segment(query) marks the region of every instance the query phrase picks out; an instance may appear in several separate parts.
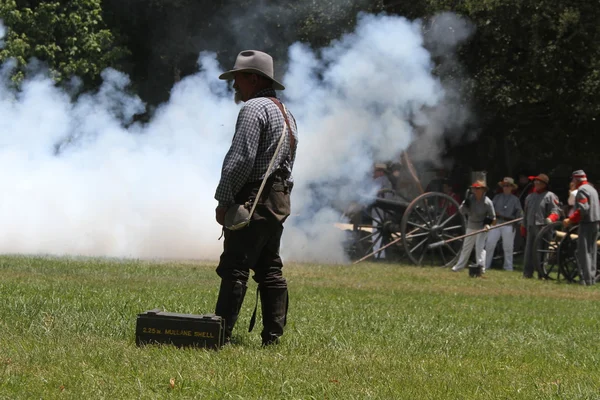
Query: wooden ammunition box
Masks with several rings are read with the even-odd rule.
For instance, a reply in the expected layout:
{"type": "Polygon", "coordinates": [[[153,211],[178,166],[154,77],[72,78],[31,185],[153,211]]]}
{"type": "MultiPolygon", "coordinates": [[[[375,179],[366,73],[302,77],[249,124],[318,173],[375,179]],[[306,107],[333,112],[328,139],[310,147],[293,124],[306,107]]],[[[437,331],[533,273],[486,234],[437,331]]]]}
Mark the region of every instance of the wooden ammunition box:
{"type": "Polygon", "coordinates": [[[159,309],[154,309],[137,315],[136,334],[136,343],[138,346],[146,344],[171,344],[179,347],[190,346],[215,349],[219,349],[224,343],[225,335],[225,331],[224,320],[220,317],[213,314],[199,315],[164,312],[159,309]]]}

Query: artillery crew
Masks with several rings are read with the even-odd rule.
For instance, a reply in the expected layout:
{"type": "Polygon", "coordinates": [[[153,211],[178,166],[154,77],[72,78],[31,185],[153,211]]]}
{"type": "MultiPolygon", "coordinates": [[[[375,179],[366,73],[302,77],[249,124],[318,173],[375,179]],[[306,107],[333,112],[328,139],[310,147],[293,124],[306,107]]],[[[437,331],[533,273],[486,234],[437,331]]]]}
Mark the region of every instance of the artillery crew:
{"type": "MultiPolygon", "coordinates": [[[[493,203],[497,221],[500,224],[522,217],[523,211],[518,197],[512,193],[518,187],[512,178],[506,177],[498,183],[502,188],[503,192],[494,196],[493,203]]],[[[486,247],[486,269],[490,268],[492,263],[494,250],[501,236],[504,255],[504,270],[513,271],[513,254],[515,231],[515,224],[511,224],[505,226],[496,228],[488,232],[486,247]]]]}
{"type": "MultiPolygon", "coordinates": [[[[486,228],[495,223],[496,216],[493,203],[485,194],[488,188],[484,181],[478,180],[471,185],[470,190],[465,199],[459,207],[459,211],[468,218],[466,233],[467,235],[486,228]]],[[[467,265],[469,258],[474,246],[476,254],[476,265],[473,267],[478,270],[478,274],[485,272],[485,266],[486,258],[485,251],[486,232],[485,232],[465,238],[457,264],[451,270],[456,272],[462,269],[467,265]]]]}
{"type": "Polygon", "coordinates": [[[523,276],[526,278],[533,278],[534,269],[538,271],[538,277],[541,279],[545,278],[542,272],[534,265],[536,252],[535,243],[536,236],[544,226],[557,221],[560,215],[559,201],[557,196],[548,190],[549,178],[546,174],[540,174],[534,178],[534,191],[528,195],[525,201],[524,214],[524,218],[521,225],[521,235],[526,237],[526,244],[524,258],[524,267],[523,276]]]}
{"type": "Polygon", "coordinates": [[[580,283],[584,285],[595,285],[597,250],[598,222],[600,221],[600,207],[598,194],[595,188],[588,183],[586,173],[582,170],[578,170],[572,173],[572,182],[577,190],[575,201],[575,210],[571,216],[562,222],[567,227],[573,224],[579,224],[578,240],[577,247],[577,260],[581,279],[580,283]]]}

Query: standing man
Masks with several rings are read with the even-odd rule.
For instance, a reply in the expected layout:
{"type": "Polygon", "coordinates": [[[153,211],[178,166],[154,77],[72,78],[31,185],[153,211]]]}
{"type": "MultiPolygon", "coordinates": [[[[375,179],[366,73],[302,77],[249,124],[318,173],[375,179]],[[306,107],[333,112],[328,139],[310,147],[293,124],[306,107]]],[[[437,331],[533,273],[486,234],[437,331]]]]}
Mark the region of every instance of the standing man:
{"type": "Polygon", "coordinates": [[[227,209],[241,204],[249,207],[256,201],[257,206],[249,224],[240,230],[224,229],[224,249],[216,272],[222,278],[215,313],[226,320],[226,340],[230,340],[246,292],[250,268],[254,271],[253,279],[257,282],[260,295],[263,321],[262,340],[263,345],[275,344],[283,333],[286,322],[288,302],[287,282],[282,275],[282,262],[279,253],[284,220],[290,215],[290,195],[293,183],[292,175],[297,143],[297,128],[293,115],[277,100],[275,90],[284,90],[284,86],[274,79],[272,56],[259,51],[250,50],[239,53],[233,69],[220,75],[220,79],[234,81],[235,97],[236,102],[245,102],[239,113],[231,146],[224,160],[220,180],[214,198],[219,201],[216,210],[216,221],[223,226],[227,209]],[[284,141],[271,170],[266,171],[275,153],[281,135],[285,135],[284,141]],[[266,176],[267,180],[260,198],[256,199],[259,187],[266,176]]]}
{"type": "MultiPolygon", "coordinates": [[[[513,178],[509,177],[505,177],[499,184],[502,188],[503,192],[494,196],[493,203],[498,223],[502,224],[520,217],[524,214],[518,197],[513,194],[514,190],[518,187],[514,182],[513,178]]],[[[496,228],[488,233],[486,248],[486,269],[490,269],[492,262],[494,250],[501,236],[504,254],[504,270],[513,271],[513,254],[515,230],[515,224],[511,224],[502,227],[496,228]]]]}
{"type": "Polygon", "coordinates": [[[577,191],[575,199],[575,210],[571,216],[563,221],[565,227],[579,223],[579,227],[577,249],[577,256],[578,264],[582,285],[595,285],[597,250],[598,222],[600,221],[600,207],[598,194],[595,188],[588,183],[586,173],[582,170],[578,170],[572,173],[572,181],[577,191]]]}
{"type": "MultiPolygon", "coordinates": [[[[473,183],[470,188],[470,192],[460,206],[459,211],[467,217],[467,225],[466,234],[473,233],[484,229],[488,230],[491,225],[495,223],[495,215],[493,203],[485,194],[488,188],[484,181],[479,180],[473,183]]],[[[475,255],[478,271],[478,275],[485,272],[485,266],[486,258],[485,251],[486,232],[471,236],[465,238],[457,264],[451,270],[457,272],[465,267],[468,262],[469,258],[474,246],[476,251],[475,255]]]]}
{"type": "Polygon", "coordinates": [[[524,213],[524,217],[520,228],[522,237],[526,237],[523,278],[533,278],[534,271],[537,270],[539,279],[544,279],[543,272],[535,264],[535,254],[537,250],[534,246],[536,237],[540,230],[546,225],[558,221],[560,214],[559,201],[557,196],[548,190],[549,178],[546,174],[540,174],[534,178],[534,191],[528,195],[525,201],[524,213]]]}

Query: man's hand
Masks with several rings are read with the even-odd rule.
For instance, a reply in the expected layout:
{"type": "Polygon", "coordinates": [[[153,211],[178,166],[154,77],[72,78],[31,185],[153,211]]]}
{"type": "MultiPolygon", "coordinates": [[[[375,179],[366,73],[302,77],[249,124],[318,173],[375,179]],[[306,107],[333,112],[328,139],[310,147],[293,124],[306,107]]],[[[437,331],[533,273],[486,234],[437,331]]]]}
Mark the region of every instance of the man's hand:
{"type": "Polygon", "coordinates": [[[545,218],[544,222],[545,222],[546,225],[549,225],[553,223],[553,220],[550,218],[545,218]]]}
{"type": "Polygon", "coordinates": [[[485,224],[487,225],[484,225],[484,229],[486,232],[490,230],[491,226],[489,224],[485,224]]]}
{"type": "Polygon", "coordinates": [[[216,213],[216,220],[219,224],[220,225],[224,225],[225,214],[226,214],[228,207],[222,206],[218,206],[215,211],[216,213]]]}
{"type": "Polygon", "coordinates": [[[563,220],[563,225],[565,228],[569,227],[570,223],[571,225],[571,220],[568,218],[567,218],[563,220]]]}

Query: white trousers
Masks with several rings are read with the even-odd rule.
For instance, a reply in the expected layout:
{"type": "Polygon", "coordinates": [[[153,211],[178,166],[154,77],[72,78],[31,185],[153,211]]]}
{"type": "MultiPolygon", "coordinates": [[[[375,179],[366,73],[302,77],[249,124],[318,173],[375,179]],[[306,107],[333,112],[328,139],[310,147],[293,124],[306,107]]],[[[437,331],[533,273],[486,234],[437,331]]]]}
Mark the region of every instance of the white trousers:
{"type": "Polygon", "coordinates": [[[503,266],[504,270],[513,270],[513,254],[515,231],[514,225],[505,226],[488,231],[486,250],[486,269],[489,269],[491,266],[495,248],[501,236],[504,255],[504,264],[503,266]]]}
{"type": "MultiPolygon", "coordinates": [[[[463,244],[458,262],[453,269],[458,270],[463,269],[467,265],[471,252],[475,246],[476,258],[476,264],[485,268],[486,252],[485,247],[487,232],[482,232],[482,233],[464,238],[463,244]]],[[[466,228],[466,234],[474,233],[477,229],[466,228]]]]}

